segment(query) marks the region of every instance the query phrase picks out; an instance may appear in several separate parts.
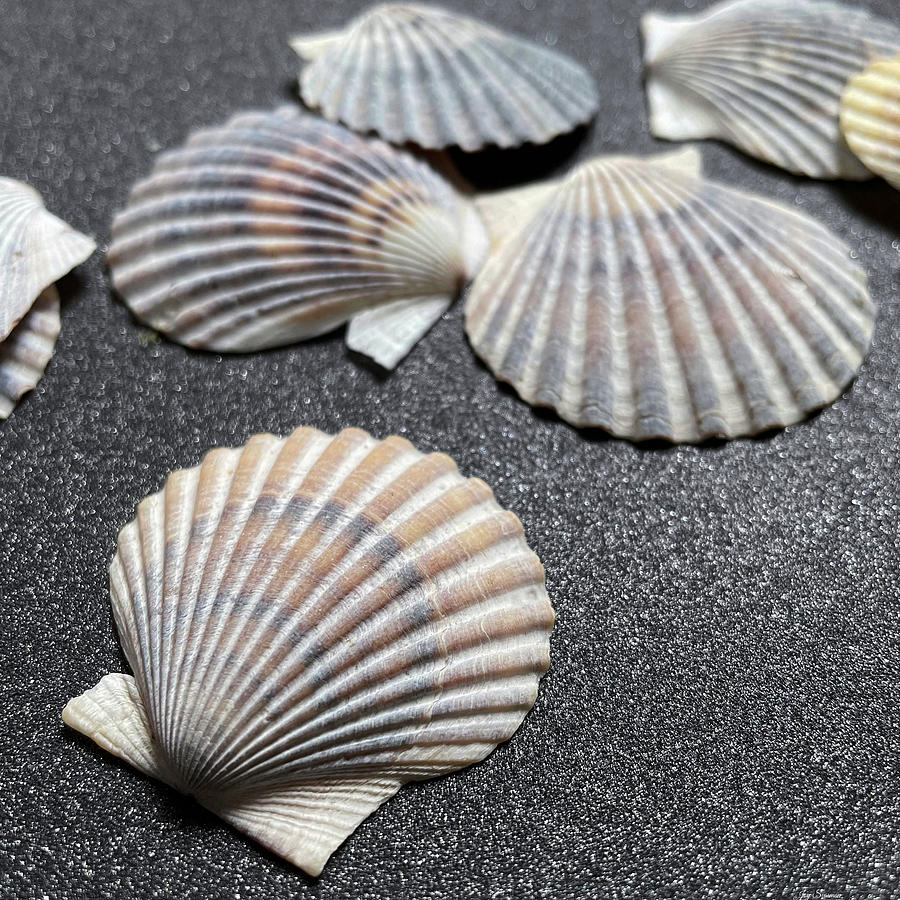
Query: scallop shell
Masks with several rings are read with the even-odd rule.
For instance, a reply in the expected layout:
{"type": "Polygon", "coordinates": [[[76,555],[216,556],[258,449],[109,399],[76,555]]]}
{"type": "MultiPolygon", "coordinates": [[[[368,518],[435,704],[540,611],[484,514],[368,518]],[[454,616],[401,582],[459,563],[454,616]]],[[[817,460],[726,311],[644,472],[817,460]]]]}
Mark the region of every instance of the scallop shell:
{"type": "Polygon", "coordinates": [[[63,720],[113,754],[192,797],[234,826],[314,876],[357,825],[408,781],[426,779],[476,763],[513,734],[535,701],[539,676],[548,668],[552,614],[540,562],[526,544],[519,519],[499,507],[483,481],[461,477],[453,461],[443,454],[424,455],[398,436],[379,441],[354,428],[332,437],[303,427],[286,439],[257,434],[243,449],[216,449],[196,468],[171,474],[163,490],[140,503],[137,518],[122,530],[111,570],[111,593],[117,629],[134,676],[113,673],[65,707],[63,720]]]}
{"type": "MultiPolygon", "coordinates": [[[[624,438],[694,442],[714,437],[732,438],[786,426],[835,399],[854,376],[865,355],[872,333],[874,313],[863,272],[850,260],[847,248],[816,222],[783,206],[702,179],[696,155],[681,155],[646,160],[608,156],[588,162],[535,197],[524,224],[505,238],[494,233],[494,251],[474,283],[466,303],[466,328],[474,348],[499,379],[511,383],[527,403],[551,407],[575,426],[597,426],[624,438]]],[[[510,204],[508,195],[482,200],[482,206],[510,204]]],[[[488,222],[499,220],[486,208],[488,222]]]]}
{"type": "Polygon", "coordinates": [[[0,177],[0,420],[8,418],[21,396],[36,386],[49,362],[60,330],[59,298],[52,284],[90,256],[95,248],[93,240],[78,232],[46,210],[40,195],[28,185],[10,178],[0,177]]]}
{"type": "Polygon", "coordinates": [[[884,178],[896,188],[900,190],[900,54],[892,59],[878,60],[850,80],[842,96],[840,119],[842,132],[850,148],[870,170],[884,178]]]}
{"type": "Polygon", "coordinates": [[[286,109],[237,115],[223,126],[195,132],[184,147],[160,156],[150,177],[135,187],[126,210],[115,218],[109,261],[114,285],[138,318],[182,344],[216,351],[243,352],[287,344],[320,335],[350,320],[347,344],[391,369],[443,313],[480,263],[487,246],[483,229],[471,205],[421,161],[378,141],[361,138],[342,127],[286,109]]]}
{"type": "Polygon", "coordinates": [[[301,94],[306,105],[319,109],[328,120],[339,121],[360,132],[374,131],[393,143],[412,142],[431,149],[456,145],[471,152],[492,143],[505,148],[528,142],[544,143],[592,119],[598,109],[598,92],[592,76],[572,59],[538,44],[503,33],[483,23],[436,7],[407,4],[386,4],[373,7],[341,31],[297,37],[291,45],[307,64],[301,75],[301,94]]]}
{"type": "Polygon", "coordinates": [[[642,19],[651,131],[655,136],[672,140],[719,138],[766,162],[809,177],[863,179],[871,174],[849,151],[841,136],[838,119],[841,93],[849,77],[875,58],[900,51],[900,28],[859,9],[826,0],[730,0],[696,16],[647,15],[642,19]]]}
{"type": "Polygon", "coordinates": [[[44,290],[89,257],[95,248],[93,240],[78,232],[46,210],[39,193],[27,185],[10,178],[0,177],[0,342],[10,334],[44,290]]]}
{"type": "Polygon", "coordinates": [[[0,419],[6,419],[11,413],[21,397],[36,386],[42,376],[51,357],[60,331],[60,306],[58,294],[53,286],[45,290],[8,337],[0,343],[0,419]]]}

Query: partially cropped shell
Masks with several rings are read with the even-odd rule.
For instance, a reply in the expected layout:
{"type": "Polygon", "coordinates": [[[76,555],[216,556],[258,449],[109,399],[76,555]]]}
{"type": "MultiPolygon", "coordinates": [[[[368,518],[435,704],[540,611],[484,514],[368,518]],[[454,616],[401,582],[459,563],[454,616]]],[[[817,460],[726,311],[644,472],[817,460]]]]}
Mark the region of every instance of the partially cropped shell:
{"type": "Polygon", "coordinates": [[[840,121],[843,134],[850,148],[870,170],[884,178],[896,188],[900,190],[900,54],[890,59],[876,61],[849,81],[842,97],[840,121]]]}
{"type": "Polygon", "coordinates": [[[457,145],[465,150],[477,150],[492,143],[504,148],[528,142],[543,143],[592,119],[599,105],[595,80],[582,66],[556,51],[497,30],[481,22],[436,7],[410,4],[385,4],[370,9],[342,31],[297,37],[291,45],[308,64],[301,74],[302,99],[332,121],[340,121],[360,132],[374,131],[393,143],[413,142],[428,149],[457,145]]]}
{"type": "Polygon", "coordinates": [[[515,731],[535,701],[538,679],[548,666],[553,612],[546,594],[542,566],[525,541],[518,518],[498,506],[485,483],[460,476],[452,460],[441,454],[423,455],[397,436],[380,442],[353,428],[332,437],[302,427],[285,440],[258,434],[244,448],[213,450],[197,468],[170,474],[163,491],[141,502],[136,520],[123,529],[111,570],[111,592],[117,629],[134,676],[106,675],[96,687],[67,704],[64,721],[141,770],[190,795],[240,830],[314,875],[361,821],[409,781],[430,778],[480,761],[515,731]]]}
{"type": "Polygon", "coordinates": [[[0,343],[0,420],[9,416],[21,397],[36,386],[42,376],[53,353],[60,329],[60,303],[55,287],[48,287],[8,337],[0,343]]]}
{"type": "Polygon", "coordinates": [[[873,59],[900,51],[900,28],[860,9],[827,0],[727,0],[696,16],[646,15],[642,21],[651,130],[657,137],[675,140],[718,138],[733,144],[745,152],[789,171],[817,178],[866,179],[871,174],[849,151],[840,133],[838,118],[841,93],[848,79],[873,59]]]}
{"type": "Polygon", "coordinates": [[[115,218],[109,257],[113,283],[137,317],[180,343],[210,350],[242,352],[291,343],[322,334],[349,320],[348,345],[392,368],[439,317],[478,266],[486,248],[483,229],[471,205],[421,161],[378,141],[362,138],[342,127],[287,109],[241,114],[222,126],[193,133],[185,147],[161,155],[151,176],[134,187],[127,209],[115,218]]]}
{"type": "MultiPolygon", "coordinates": [[[[530,404],[552,407],[574,426],[598,426],[620,437],[685,442],[753,434],[794,423],[838,396],[861,364],[872,334],[874,312],[863,275],[843,245],[814,221],[783,206],[702,179],[697,156],[683,154],[646,160],[608,156],[586,163],[564,180],[533,191],[530,210],[519,207],[520,227],[507,236],[494,232],[494,252],[475,281],[466,304],[466,327],[475,351],[530,404]]],[[[481,201],[494,228],[502,218],[489,208],[510,206],[508,194],[481,201]]]]}
{"type": "Polygon", "coordinates": [[[93,240],[78,232],[46,210],[40,195],[29,186],[10,178],[0,178],[0,420],[8,417],[20,397],[36,386],[51,356],[59,330],[59,299],[52,284],[90,256],[95,248],[93,240]]]}

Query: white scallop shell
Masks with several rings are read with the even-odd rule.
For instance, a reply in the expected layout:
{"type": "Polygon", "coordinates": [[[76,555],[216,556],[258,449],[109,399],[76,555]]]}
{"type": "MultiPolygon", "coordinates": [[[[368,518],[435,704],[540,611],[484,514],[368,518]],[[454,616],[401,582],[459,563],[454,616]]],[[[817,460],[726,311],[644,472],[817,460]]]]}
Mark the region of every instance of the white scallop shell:
{"type": "Polygon", "coordinates": [[[877,60],[850,80],[842,95],[840,121],[843,134],[850,148],[871,171],[885,179],[900,190],[900,55],[889,59],[877,60]]]}
{"type": "MultiPolygon", "coordinates": [[[[786,426],[835,399],[854,376],[865,355],[872,333],[874,313],[863,272],[850,260],[848,250],[823,227],[789,208],[702,179],[685,154],[646,160],[617,157],[598,158],[579,167],[568,178],[532,195],[537,200],[508,238],[493,234],[495,250],[474,282],[466,302],[466,328],[474,348],[499,379],[511,383],[526,402],[552,408],[575,426],[597,426],[624,438],[694,442],[713,437],[732,438],[786,426]]],[[[503,195],[482,200],[482,207],[511,202],[503,195]]],[[[500,218],[485,208],[486,219],[494,224],[500,218]]]]}
{"type": "Polygon", "coordinates": [[[848,150],[841,136],[838,120],[841,93],[849,77],[873,59],[900,51],[900,28],[861,9],[825,0],[726,0],[701,14],[688,16],[645,15],[642,21],[651,131],[655,136],[672,140],[719,138],[764,161],[809,177],[864,179],[871,175],[848,150]]]}
{"type": "Polygon", "coordinates": [[[51,286],[44,291],[8,337],[0,343],[0,419],[7,419],[21,397],[36,386],[42,376],[51,357],[60,331],[60,309],[59,298],[55,288],[51,286]]]}
{"type": "Polygon", "coordinates": [[[357,825],[408,781],[430,778],[478,762],[513,734],[535,701],[539,677],[549,665],[549,634],[554,622],[540,562],[525,542],[518,518],[498,506],[485,483],[460,476],[452,460],[441,454],[422,455],[401,437],[378,441],[352,428],[333,437],[302,427],[285,440],[258,434],[244,448],[214,450],[197,468],[171,473],[163,490],[140,503],[137,519],[122,530],[111,570],[111,592],[117,629],[134,676],[106,675],[96,687],[67,704],[63,720],[114,754],[193,797],[236,827],[313,875],[357,825]]]}
{"type": "Polygon", "coordinates": [[[52,284],[90,256],[95,248],[93,240],[78,232],[46,210],[40,195],[28,185],[10,178],[0,177],[0,419],[7,419],[21,396],[35,387],[49,362],[60,330],[59,297],[52,284]]]}
{"type": "Polygon", "coordinates": [[[436,7],[410,4],[386,4],[373,7],[342,31],[298,37],[291,44],[307,65],[301,74],[301,93],[305,104],[318,109],[328,120],[339,121],[360,132],[373,131],[393,143],[413,142],[428,149],[456,145],[471,152],[492,143],[504,148],[528,142],[544,143],[592,119],[598,107],[598,92],[592,76],[575,61],[551,49],[499,31],[483,23],[436,7]]]}
{"type": "Polygon", "coordinates": [[[242,352],[291,343],[322,334],[350,320],[347,344],[391,369],[440,316],[479,265],[486,249],[485,233],[471,205],[422,162],[379,141],[362,138],[343,128],[285,107],[274,112],[239,114],[223,126],[193,133],[185,147],[159,156],[152,175],[134,188],[127,208],[115,218],[109,260],[113,283],[138,318],[185,345],[219,351],[242,352]]]}
{"type": "Polygon", "coordinates": [[[27,185],[10,178],[0,177],[0,342],[9,335],[44,290],[89,257],[95,248],[93,240],[78,232],[46,210],[39,193],[27,185]]]}

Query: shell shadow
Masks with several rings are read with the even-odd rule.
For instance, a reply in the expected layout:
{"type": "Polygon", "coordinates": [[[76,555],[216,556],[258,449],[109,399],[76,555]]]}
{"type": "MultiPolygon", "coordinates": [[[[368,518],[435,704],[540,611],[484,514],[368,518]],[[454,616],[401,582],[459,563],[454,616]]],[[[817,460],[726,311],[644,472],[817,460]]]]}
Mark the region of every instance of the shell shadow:
{"type": "Polygon", "coordinates": [[[83,267],[78,267],[65,275],[55,283],[56,288],[59,296],[63,311],[70,302],[79,296],[83,295],[88,282],[84,276],[82,271],[83,267]]]}
{"type": "MultiPolygon", "coordinates": [[[[594,121],[581,126],[544,144],[526,144],[512,148],[490,146],[476,152],[468,152],[456,147],[449,147],[442,150],[427,150],[411,143],[403,144],[398,148],[422,157],[434,164],[441,156],[446,155],[452,167],[452,171],[440,173],[448,177],[458,175],[475,191],[495,190],[523,185],[558,172],[570,163],[593,130],[594,121]]],[[[282,85],[278,95],[281,102],[287,102],[297,106],[302,113],[318,115],[317,111],[306,106],[299,95],[296,77],[295,78],[282,85]]],[[[379,137],[373,132],[368,132],[367,137],[379,137]]]]}
{"type": "Polygon", "coordinates": [[[448,148],[448,156],[462,177],[478,192],[506,189],[527,184],[559,173],[572,162],[593,131],[595,123],[591,122],[541,145],[527,144],[513,148],[502,148],[491,146],[476,152],[466,152],[456,147],[448,148]]]}
{"type": "Polygon", "coordinates": [[[900,193],[880,178],[864,182],[834,182],[833,191],[845,206],[870,223],[893,233],[900,239],[900,193]]]}

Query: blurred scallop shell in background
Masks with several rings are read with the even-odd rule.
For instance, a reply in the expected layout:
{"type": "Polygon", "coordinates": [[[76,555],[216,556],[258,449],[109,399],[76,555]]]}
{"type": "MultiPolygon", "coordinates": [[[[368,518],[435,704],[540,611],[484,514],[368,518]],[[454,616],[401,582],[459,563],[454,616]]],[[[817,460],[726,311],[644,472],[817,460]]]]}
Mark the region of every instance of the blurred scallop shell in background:
{"type": "Polygon", "coordinates": [[[584,67],[561,53],[498,30],[486,24],[437,7],[408,4],[387,4],[372,7],[343,30],[294,38],[291,45],[307,64],[301,73],[301,94],[304,102],[332,121],[340,121],[359,132],[375,132],[393,144],[411,142],[430,149],[458,146],[470,152],[492,144],[504,147],[546,142],[591,120],[600,104],[594,79],[584,67]]]}
{"type": "Polygon", "coordinates": [[[426,779],[476,763],[513,734],[535,702],[539,678],[549,665],[549,636],[554,619],[540,562],[527,545],[519,519],[499,507],[485,482],[461,476],[452,460],[443,454],[422,454],[398,436],[379,441],[354,428],[332,437],[303,427],[284,440],[257,434],[244,448],[212,450],[197,468],[172,473],[163,490],[140,503],[137,518],[121,531],[111,571],[111,596],[118,633],[134,676],[113,673],[65,707],[64,721],[114,754],[194,798],[237,828],[314,876],[357,825],[408,781],[426,779]]]}
{"type": "Polygon", "coordinates": [[[900,190],[900,54],[890,59],[877,60],[850,80],[842,96],[840,120],[842,132],[850,148],[871,171],[885,179],[896,188],[900,190]]]}
{"type": "Polygon", "coordinates": [[[346,129],[287,107],[275,111],[243,113],[221,126],[194,132],[184,147],[160,155],[150,177],[136,184],[125,210],[115,218],[109,260],[113,283],[137,318],[184,345],[222,352],[246,352],[295,342],[325,333],[350,320],[347,345],[392,369],[438,319],[479,266],[486,251],[486,235],[472,205],[423,162],[380,141],[363,138],[346,129]]]}
{"type": "Polygon", "coordinates": [[[60,328],[59,298],[52,285],[73,268],[86,260],[96,248],[93,240],[73,229],[46,209],[39,193],[28,185],[10,178],[0,177],[0,419],[7,418],[22,395],[37,385],[51,357],[60,328]]]}
{"type": "Polygon", "coordinates": [[[646,82],[652,134],[670,140],[721,139],[760,159],[795,173],[822,179],[842,178],[862,180],[872,175],[848,149],[842,137],[838,119],[841,94],[848,79],[875,58],[895,55],[900,49],[900,28],[859,8],[824,0],[727,0],[696,16],[648,14],[641,19],[645,45],[646,82]]]}
{"type": "Polygon", "coordinates": [[[563,180],[528,189],[528,202],[518,205],[518,225],[502,233],[503,210],[516,201],[509,191],[479,201],[492,238],[493,253],[474,282],[466,302],[466,329],[475,350],[501,381],[509,382],[527,403],[554,408],[563,419],[578,427],[600,427],[621,438],[690,442],[755,434],[788,425],[836,399],[860,367],[872,335],[874,312],[863,274],[841,242],[806,216],[775,203],[704,180],[696,150],[652,158],[601,157],[580,166],[563,180]]]}

